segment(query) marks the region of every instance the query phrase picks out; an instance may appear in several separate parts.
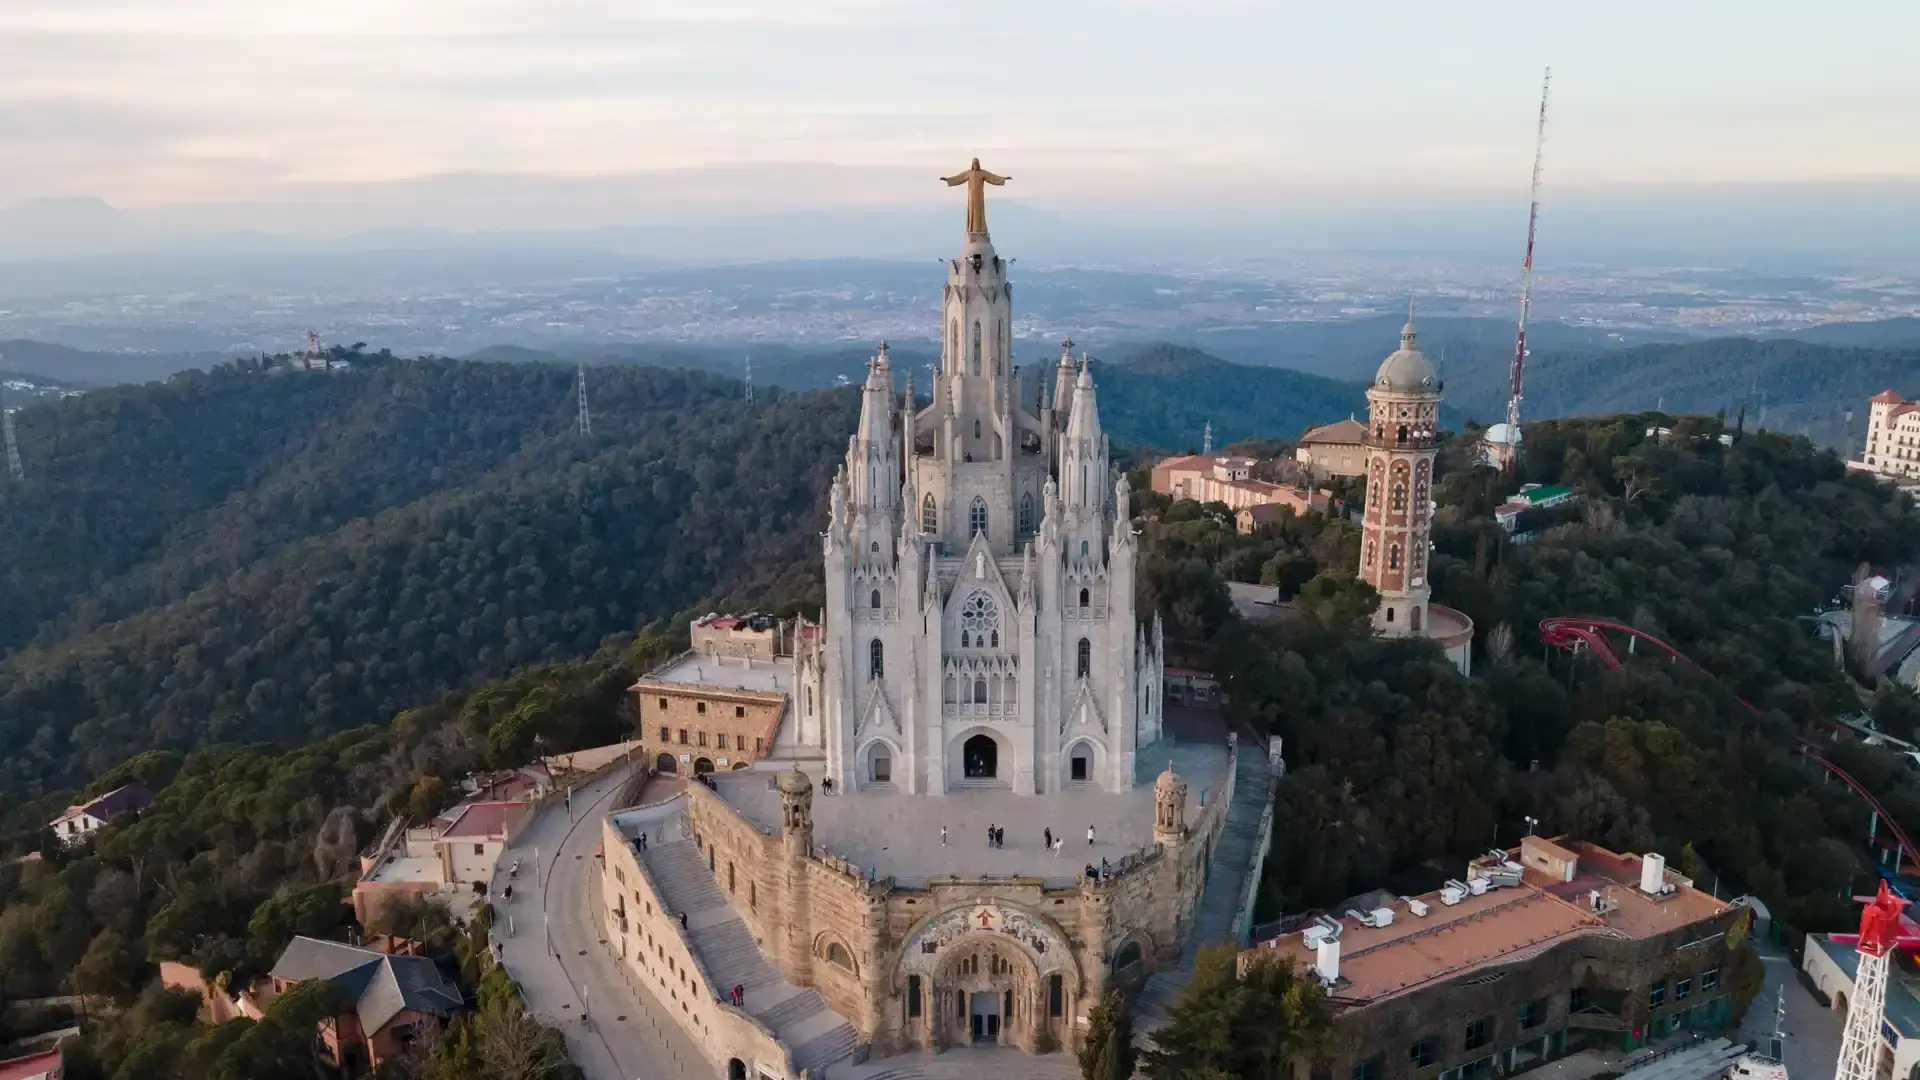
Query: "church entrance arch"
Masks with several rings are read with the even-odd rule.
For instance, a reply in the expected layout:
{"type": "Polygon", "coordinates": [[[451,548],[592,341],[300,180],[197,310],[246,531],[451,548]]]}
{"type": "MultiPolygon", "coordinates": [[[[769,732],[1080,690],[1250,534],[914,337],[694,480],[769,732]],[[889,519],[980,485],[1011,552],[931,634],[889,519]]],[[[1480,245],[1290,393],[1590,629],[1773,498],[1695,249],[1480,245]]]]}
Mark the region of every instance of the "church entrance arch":
{"type": "Polygon", "coordinates": [[[920,1021],[910,1020],[909,1039],[929,1050],[976,1044],[1011,1045],[1033,1053],[1057,1049],[1070,1040],[1069,1025],[1080,990],[1079,972],[1066,936],[1045,916],[1010,905],[987,903],[953,907],[924,922],[905,942],[895,977],[894,994],[908,994],[907,1013],[912,1018],[914,994],[923,1004],[920,1021]]]}
{"type": "Polygon", "coordinates": [[[873,784],[889,784],[894,782],[892,774],[895,758],[893,748],[884,740],[876,740],[868,744],[862,756],[864,761],[863,773],[866,782],[873,784]]]}
{"type": "Polygon", "coordinates": [[[998,745],[990,735],[980,734],[968,738],[963,745],[963,775],[968,779],[995,779],[998,775],[998,745]]]}

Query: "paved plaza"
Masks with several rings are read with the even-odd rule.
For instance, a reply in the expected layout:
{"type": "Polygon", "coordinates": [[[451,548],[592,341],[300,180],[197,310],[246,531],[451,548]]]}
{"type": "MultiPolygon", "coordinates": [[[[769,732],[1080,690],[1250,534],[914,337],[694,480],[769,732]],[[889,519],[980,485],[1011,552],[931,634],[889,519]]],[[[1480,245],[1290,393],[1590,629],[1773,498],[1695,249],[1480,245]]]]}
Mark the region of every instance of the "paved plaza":
{"type": "MultiPolygon", "coordinates": [[[[964,789],[941,796],[870,792],[827,796],[816,784],[813,811],[815,844],[907,887],[920,887],[941,876],[1021,875],[1042,877],[1052,887],[1073,885],[1087,863],[1114,862],[1153,843],[1154,780],[1170,760],[1189,784],[1187,821],[1193,823],[1203,803],[1218,800],[1226,778],[1228,756],[1225,746],[1161,742],[1138,756],[1139,784],[1131,791],[1110,794],[1091,786],[1039,796],[1019,795],[1005,789],[964,789]],[[991,849],[987,843],[989,825],[1005,829],[1005,847],[991,849]],[[1065,839],[1057,856],[1043,848],[1045,829],[1065,839]],[[1095,844],[1087,845],[1088,826],[1095,827],[1095,844]],[[944,847],[940,835],[943,824],[948,832],[944,847]]],[[[764,831],[779,829],[779,797],[767,769],[713,775],[719,794],[764,831]]]]}

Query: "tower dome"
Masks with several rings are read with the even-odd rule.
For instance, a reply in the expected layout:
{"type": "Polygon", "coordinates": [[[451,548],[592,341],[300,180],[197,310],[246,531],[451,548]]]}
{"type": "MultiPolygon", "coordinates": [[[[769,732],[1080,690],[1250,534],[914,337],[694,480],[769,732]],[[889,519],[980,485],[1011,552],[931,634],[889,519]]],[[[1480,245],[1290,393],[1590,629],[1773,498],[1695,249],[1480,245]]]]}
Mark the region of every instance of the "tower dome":
{"type": "Polygon", "coordinates": [[[796,768],[781,772],[777,779],[778,788],[783,793],[793,795],[810,793],[812,789],[812,783],[805,773],[796,768]]]}
{"type": "Polygon", "coordinates": [[[1438,377],[1433,366],[1422,353],[1415,348],[1416,334],[1413,323],[1409,321],[1403,328],[1400,348],[1385,359],[1375,375],[1374,387],[1388,391],[1414,393],[1437,393],[1439,389],[1438,377]]]}

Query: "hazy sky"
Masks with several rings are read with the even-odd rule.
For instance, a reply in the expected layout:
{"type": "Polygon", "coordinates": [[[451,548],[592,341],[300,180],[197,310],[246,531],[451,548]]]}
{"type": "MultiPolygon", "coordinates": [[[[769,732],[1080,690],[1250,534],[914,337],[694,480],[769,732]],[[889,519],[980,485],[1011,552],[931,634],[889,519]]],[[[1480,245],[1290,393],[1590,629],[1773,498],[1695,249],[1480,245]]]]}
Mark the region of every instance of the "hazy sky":
{"type": "Polygon", "coordinates": [[[123,206],[309,198],[451,174],[598,177],[722,166],[760,177],[757,197],[773,200],[774,164],[840,165],[791,200],[922,205],[949,198],[932,180],[974,156],[1017,181],[1007,194],[1052,209],[1257,201],[1278,191],[1398,193],[1525,189],[1541,67],[1555,67],[1548,179],[1563,190],[1624,184],[1920,178],[1920,3],[1910,0],[1528,3],[975,0],[0,0],[0,204],[34,197],[96,195],[123,206]]]}

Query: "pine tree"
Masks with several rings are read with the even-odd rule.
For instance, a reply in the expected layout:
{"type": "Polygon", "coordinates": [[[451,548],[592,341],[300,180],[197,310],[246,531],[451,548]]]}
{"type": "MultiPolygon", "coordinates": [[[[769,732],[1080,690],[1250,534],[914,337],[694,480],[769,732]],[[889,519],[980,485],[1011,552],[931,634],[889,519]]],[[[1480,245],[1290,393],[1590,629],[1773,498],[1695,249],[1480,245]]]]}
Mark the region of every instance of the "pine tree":
{"type": "Polygon", "coordinates": [[[1108,991],[1090,1014],[1088,1034],[1080,1049],[1078,1057],[1084,1080],[1126,1080],[1134,1073],[1136,1052],[1133,1042],[1133,1027],[1127,1000],[1120,991],[1108,991]]]}

